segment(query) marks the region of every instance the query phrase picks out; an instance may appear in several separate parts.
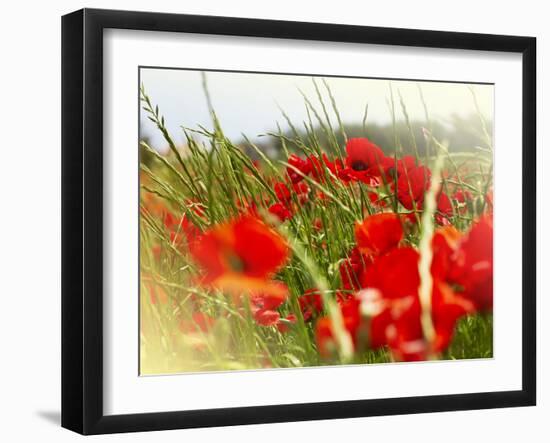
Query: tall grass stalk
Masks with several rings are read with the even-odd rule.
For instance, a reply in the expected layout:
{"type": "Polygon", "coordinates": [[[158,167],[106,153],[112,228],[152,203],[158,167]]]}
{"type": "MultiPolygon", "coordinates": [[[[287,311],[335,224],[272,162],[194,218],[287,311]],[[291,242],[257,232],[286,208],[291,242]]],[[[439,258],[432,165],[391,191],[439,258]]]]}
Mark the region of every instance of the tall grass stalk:
{"type": "Polygon", "coordinates": [[[432,318],[432,306],[431,306],[433,282],[431,267],[433,256],[432,241],[434,233],[434,217],[436,210],[437,204],[436,200],[441,187],[440,181],[441,177],[441,171],[444,161],[444,156],[440,152],[436,158],[432,168],[431,184],[424,198],[424,210],[421,220],[423,228],[419,243],[419,249],[420,257],[418,265],[420,280],[419,297],[422,311],[421,316],[421,323],[425,339],[430,346],[434,342],[435,336],[435,330],[432,318]]]}

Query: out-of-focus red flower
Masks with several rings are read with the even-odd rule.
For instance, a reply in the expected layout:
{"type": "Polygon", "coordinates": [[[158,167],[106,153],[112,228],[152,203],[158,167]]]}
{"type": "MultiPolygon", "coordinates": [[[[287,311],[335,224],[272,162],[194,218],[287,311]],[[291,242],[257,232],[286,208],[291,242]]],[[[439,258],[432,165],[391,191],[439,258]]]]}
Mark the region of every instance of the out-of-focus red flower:
{"type": "Polygon", "coordinates": [[[278,200],[284,204],[289,204],[291,201],[291,192],[287,185],[286,184],[281,182],[277,182],[274,186],[274,191],[276,195],[278,200]]]}
{"type": "Polygon", "coordinates": [[[313,222],[313,226],[314,230],[319,231],[321,231],[323,228],[323,223],[321,219],[320,218],[316,218],[313,222]]]}
{"type": "Polygon", "coordinates": [[[416,167],[417,163],[415,157],[410,155],[406,155],[399,159],[392,157],[386,157],[383,163],[383,177],[386,183],[392,185],[398,178],[398,177],[408,173],[408,171],[416,167]]]}
{"type": "Polygon", "coordinates": [[[215,319],[212,317],[202,312],[195,312],[190,319],[182,319],[179,324],[179,328],[182,333],[194,333],[201,332],[205,333],[209,332],[215,323],[215,319]]]}
{"type": "Polygon", "coordinates": [[[200,234],[200,229],[195,226],[185,214],[182,217],[178,218],[171,212],[166,211],[164,215],[163,222],[165,227],[169,234],[170,241],[176,248],[183,246],[185,242],[190,243],[194,241],[200,234]]]}
{"type": "Polygon", "coordinates": [[[436,352],[442,352],[448,347],[452,339],[457,321],[463,316],[469,313],[475,312],[475,306],[471,301],[454,292],[451,286],[438,280],[434,281],[432,296],[432,317],[436,336],[431,348],[436,352]]]}
{"type": "Polygon", "coordinates": [[[417,208],[424,201],[424,194],[430,185],[431,171],[426,167],[422,166],[418,166],[406,170],[406,173],[400,174],[397,180],[397,196],[399,201],[405,208],[410,210],[414,209],[416,203],[417,208]]]}
{"type": "Polygon", "coordinates": [[[356,177],[353,173],[352,169],[348,167],[342,167],[335,172],[337,172],[337,176],[340,180],[346,184],[347,184],[353,180],[357,178],[356,177]]]}
{"type": "Polygon", "coordinates": [[[453,195],[453,199],[458,203],[465,203],[468,201],[473,199],[473,197],[470,191],[462,189],[458,189],[453,195]]]}
{"type": "Polygon", "coordinates": [[[354,298],[354,293],[351,292],[346,290],[339,290],[337,291],[336,292],[336,299],[337,303],[341,306],[345,304],[350,300],[354,298]]]}
{"type": "Polygon", "coordinates": [[[280,318],[276,326],[280,333],[287,333],[291,328],[297,321],[297,317],[294,314],[290,313],[284,318],[280,318]]]}
{"type": "Polygon", "coordinates": [[[161,256],[162,252],[162,247],[158,244],[156,244],[152,246],[151,251],[153,256],[156,261],[160,261],[161,256]]]}
{"type": "MultiPolygon", "coordinates": [[[[363,336],[362,324],[363,325],[359,308],[360,304],[358,299],[352,298],[343,303],[339,304],[344,327],[351,338],[354,346],[356,349],[363,336]]],[[[331,357],[336,353],[337,345],[334,334],[332,322],[329,317],[322,317],[317,322],[315,328],[315,336],[318,350],[321,357],[326,359],[331,357]]]]}
{"type": "Polygon", "coordinates": [[[366,272],[364,276],[363,286],[367,288],[378,297],[368,302],[376,305],[376,309],[371,308],[367,309],[373,313],[370,323],[369,341],[372,348],[377,348],[385,345],[389,345],[395,357],[402,360],[413,359],[404,349],[408,343],[424,339],[420,319],[420,308],[418,296],[418,290],[420,282],[418,271],[418,253],[415,249],[408,247],[395,249],[387,254],[377,258],[366,272]]]}
{"type": "Polygon", "coordinates": [[[398,215],[393,213],[379,213],[368,217],[362,222],[356,222],[355,229],[355,236],[357,241],[357,245],[360,251],[365,254],[371,256],[383,254],[393,248],[397,246],[402,239],[403,235],[403,231],[401,221],[398,215]]]}
{"type": "Polygon", "coordinates": [[[349,167],[339,172],[339,176],[344,182],[347,181],[352,180],[357,182],[361,182],[367,185],[373,187],[378,187],[381,183],[379,177],[372,174],[370,170],[362,171],[356,171],[349,167]]]}
{"type": "Polygon", "coordinates": [[[445,192],[440,192],[437,198],[437,212],[435,216],[436,222],[441,225],[449,225],[450,223],[449,218],[454,215],[453,208],[451,201],[448,196],[445,192]]]}
{"type": "MultiPolygon", "coordinates": [[[[454,292],[451,286],[440,279],[441,267],[445,265],[444,261],[438,260],[432,267],[433,280],[431,308],[435,335],[433,343],[427,343],[424,337],[420,318],[421,314],[420,300],[418,292],[420,283],[418,267],[419,253],[412,248],[398,248],[383,256],[377,258],[366,273],[365,286],[374,290],[379,299],[369,301],[377,306],[370,323],[370,344],[372,348],[388,345],[396,359],[409,361],[425,359],[428,352],[440,352],[446,349],[452,338],[457,320],[463,316],[474,311],[474,305],[464,297],[454,292]]],[[[439,245],[435,254],[447,254],[448,250],[444,249],[442,242],[451,237],[450,232],[448,237],[442,236],[437,240],[439,245]]]]}
{"type": "Polygon", "coordinates": [[[432,239],[432,249],[433,255],[431,267],[431,272],[434,278],[436,278],[442,281],[446,281],[450,270],[454,265],[453,263],[456,250],[462,237],[461,233],[453,226],[449,225],[436,230],[432,239]]]}
{"type": "Polygon", "coordinates": [[[159,302],[162,304],[168,303],[168,296],[162,285],[161,285],[150,279],[146,276],[142,275],[142,280],[145,284],[149,291],[150,299],[151,304],[155,304],[159,302]]]}
{"type": "Polygon", "coordinates": [[[410,155],[406,155],[396,161],[396,171],[398,176],[404,175],[408,171],[413,169],[417,166],[417,162],[414,156],[410,155]]]}
{"type": "Polygon", "coordinates": [[[239,212],[244,215],[246,215],[254,217],[259,217],[258,207],[255,201],[246,201],[236,200],[235,202],[235,206],[239,208],[239,212]]]}
{"type": "Polygon", "coordinates": [[[460,214],[465,214],[468,209],[468,202],[473,200],[473,196],[469,190],[459,189],[453,194],[452,199],[455,202],[455,206],[460,214]]]}
{"type": "Polygon", "coordinates": [[[418,262],[419,254],[413,247],[403,247],[401,248],[396,248],[384,255],[377,257],[362,275],[362,287],[367,288],[376,288],[381,292],[384,298],[395,299],[416,294],[420,283],[418,271],[418,262]]]}
{"type": "Polygon", "coordinates": [[[292,213],[283,203],[279,202],[272,204],[268,209],[268,212],[275,216],[279,219],[280,222],[283,222],[292,218],[292,213]]]}
{"type": "Polygon", "coordinates": [[[319,182],[324,182],[328,176],[326,169],[330,169],[329,164],[331,168],[332,166],[326,154],[322,154],[321,158],[314,156],[309,156],[308,160],[310,167],[310,171],[312,178],[319,182]]]}
{"type": "Polygon", "coordinates": [[[287,160],[288,164],[292,166],[287,168],[287,174],[290,179],[292,183],[297,183],[303,180],[304,176],[307,176],[311,171],[311,165],[308,161],[301,158],[294,154],[291,154],[287,160]],[[295,170],[292,167],[296,168],[295,170]],[[295,171],[298,170],[299,172],[295,171]]]}
{"type": "Polygon", "coordinates": [[[253,314],[254,319],[258,325],[268,327],[277,325],[280,319],[280,315],[279,312],[272,310],[262,310],[255,311],[253,314]]]}
{"type": "Polygon", "coordinates": [[[252,166],[246,166],[245,172],[246,172],[251,175],[260,171],[261,166],[259,160],[254,160],[250,163],[252,163],[252,166]]]}
{"type": "Polygon", "coordinates": [[[323,317],[318,320],[315,327],[315,337],[319,354],[323,358],[327,359],[336,354],[337,348],[337,344],[335,341],[332,328],[332,324],[331,320],[327,317],[323,317]]]}
{"type": "Polygon", "coordinates": [[[357,341],[359,338],[358,334],[359,328],[362,322],[360,311],[360,302],[357,298],[353,297],[339,303],[339,304],[345,328],[350,334],[354,344],[357,344],[357,341]]]}
{"type": "Polygon", "coordinates": [[[327,156],[323,153],[323,160],[326,166],[334,177],[339,178],[345,182],[351,180],[351,177],[347,178],[346,176],[340,176],[341,172],[346,169],[341,159],[337,158],[331,162],[327,156]]]}
{"type": "Polygon", "coordinates": [[[492,310],[493,304],[493,224],[491,216],[484,216],[474,224],[470,230],[463,238],[459,244],[456,253],[454,263],[450,273],[449,280],[459,285],[463,288],[463,295],[472,301],[479,310],[492,310]]]}
{"type": "Polygon", "coordinates": [[[359,290],[361,286],[362,275],[367,267],[371,262],[373,258],[361,253],[357,247],[354,247],[350,252],[348,257],[341,262],[339,269],[343,288],[348,291],[355,290],[359,290]]]}
{"type": "Polygon", "coordinates": [[[254,319],[260,326],[274,326],[279,322],[280,316],[279,312],[275,311],[287,300],[287,294],[280,294],[263,293],[259,294],[253,294],[250,298],[250,308],[254,319]]]}
{"type": "Polygon", "coordinates": [[[282,294],[278,293],[274,294],[266,293],[268,294],[262,293],[258,294],[254,294],[250,296],[251,306],[252,310],[274,310],[278,308],[285,302],[287,298],[287,294],[282,294]]]}
{"type": "Polygon", "coordinates": [[[307,183],[303,182],[298,183],[293,185],[293,189],[297,196],[298,200],[299,203],[303,205],[307,202],[310,191],[310,188],[307,183]]]}
{"type": "Polygon", "coordinates": [[[298,298],[300,309],[302,313],[304,321],[308,321],[317,316],[323,312],[323,306],[322,297],[316,288],[312,288],[305,291],[305,293],[298,298]]]}
{"type": "Polygon", "coordinates": [[[296,195],[299,203],[303,204],[307,201],[310,190],[309,186],[304,182],[299,182],[292,185],[292,190],[284,183],[279,182],[274,185],[274,190],[277,197],[279,201],[288,207],[292,201],[292,193],[294,192],[296,195]]]}
{"type": "Polygon", "coordinates": [[[387,201],[382,198],[376,192],[370,191],[368,194],[369,200],[372,206],[380,208],[384,208],[387,207],[387,201]]]}
{"type": "Polygon", "coordinates": [[[289,254],[289,248],[284,238],[257,218],[249,216],[241,216],[240,218],[214,226],[203,234],[199,240],[190,245],[190,251],[194,259],[204,270],[203,284],[214,286],[231,293],[240,294],[244,292],[259,293],[287,294],[287,289],[284,284],[270,280],[273,276],[286,261],[289,254]]]}

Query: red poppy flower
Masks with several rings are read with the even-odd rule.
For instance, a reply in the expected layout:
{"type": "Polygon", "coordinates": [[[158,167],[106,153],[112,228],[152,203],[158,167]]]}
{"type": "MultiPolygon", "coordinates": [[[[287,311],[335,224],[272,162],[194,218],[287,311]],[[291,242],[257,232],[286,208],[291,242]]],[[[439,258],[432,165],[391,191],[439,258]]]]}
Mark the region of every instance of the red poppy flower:
{"type": "Polygon", "coordinates": [[[430,185],[431,171],[427,168],[423,166],[418,166],[407,170],[407,172],[400,175],[397,180],[397,196],[399,201],[405,208],[410,210],[414,209],[415,205],[419,205],[423,202],[425,193],[430,185]]]}
{"type": "Polygon", "coordinates": [[[280,315],[279,312],[271,310],[262,310],[255,311],[253,314],[254,319],[258,325],[268,327],[277,325],[280,319],[280,315]]]}
{"type": "Polygon", "coordinates": [[[309,156],[307,160],[309,163],[310,171],[312,178],[319,182],[324,182],[329,175],[326,170],[335,167],[329,160],[326,154],[322,154],[322,157],[320,158],[313,156],[309,156]]]}
{"type": "Polygon", "coordinates": [[[355,294],[349,291],[343,290],[339,290],[337,291],[336,292],[336,299],[337,303],[341,306],[346,304],[347,302],[355,297],[355,294]]]}
{"type": "Polygon", "coordinates": [[[372,187],[376,187],[380,186],[381,182],[379,177],[373,174],[371,170],[361,171],[356,171],[348,167],[339,173],[339,177],[341,177],[343,181],[352,180],[357,182],[361,182],[367,185],[372,187]]]}
{"type": "Polygon", "coordinates": [[[395,249],[384,256],[378,257],[370,268],[366,271],[364,279],[364,287],[369,288],[371,299],[363,301],[371,305],[363,308],[372,315],[370,325],[369,344],[374,349],[388,344],[398,359],[408,359],[408,355],[401,349],[405,343],[423,339],[420,318],[420,308],[418,296],[418,290],[420,282],[418,271],[418,252],[411,247],[395,249]]]}
{"type": "Polygon", "coordinates": [[[354,174],[352,169],[348,167],[340,167],[342,168],[336,170],[336,175],[340,180],[346,184],[352,181],[357,179],[357,176],[354,174]]]}
{"type": "Polygon", "coordinates": [[[359,290],[361,286],[362,275],[365,270],[372,260],[369,256],[361,253],[357,247],[354,247],[350,252],[349,257],[343,260],[339,266],[339,270],[343,288],[348,291],[355,290],[359,290]]]}
{"type": "Polygon", "coordinates": [[[254,294],[250,296],[251,305],[252,311],[259,310],[274,310],[278,308],[285,302],[287,298],[287,294],[275,293],[276,294],[266,293],[262,293],[258,294],[254,294]]]}
{"type": "Polygon", "coordinates": [[[261,293],[259,294],[254,294],[250,296],[250,308],[254,319],[260,326],[272,326],[277,324],[280,318],[280,314],[275,310],[278,308],[287,300],[287,293],[261,293]]]}
{"type": "Polygon", "coordinates": [[[415,157],[411,155],[406,155],[396,161],[396,172],[398,176],[403,175],[407,173],[407,171],[414,169],[417,165],[417,162],[415,157]]]}
{"type": "Polygon", "coordinates": [[[471,301],[454,292],[450,285],[440,281],[434,281],[432,297],[432,317],[436,336],[431,348],[436,352],[440,352],[446,349],[450,343],[452,339],[457,321],[463,316],[469,313],[475,312],[475,306],[471,301]]]}
{"type": "MultiPolygon", "coordinates": [[[[359,306],[359,300],[353,298],[342,304],[340,304],[340,308],[343,321],[343,326],[350,335],[354,346],[356,349],[363,336],[362,324],[359,306]]],[[[315,336],[318,350],[321,357],[327,359],[335,355],[337,349],[337,345],[333,331],[332,322],[329,317],[322,317],[317,322],[315,328],[315,336]]]]}
{"type": "Polygon", "coordinates": [[[316,218],[313,222],[313,229],[317,231],[322,231],[323,229],[323,222],[320,218],[316,218]]]}
{"type": "Polygon", "coordinates": [[[385,156],[382,150],[376,145],[366,138],[353,138],[348,140],[346,147],[346,165],[354,171],[369,171],[370,174],[374,176],[380,176],[383,169],[383,164],[385,160],[385,156]]]}
{"type": "Polygon", "coordinates": [[[274,190],[278,200],[283,203],[288,205],[291,201],[291,192],[287,185],[286,184],[281,182],[277,182],[274,186],[274,190]]]}
{"type": "MultiPolygon", "coordinates": [[[[420,317],[421,311],[418,292],[420,281],[418,270],[419,253],[412,248],[399,248],[394,250],[383,256],[377,258],[365,274],[365,286],[376,291],[372,292],[378,297],[367,301],[376,305],[376,309],[366,309],[374,312],[371,320],[369,337],[371,347],[375,348],[388,345],[396,359],[411,361],[426,358],[427,352],[441,352],[448,346],[452,338],[457,320],[464,315],[474,311],[474,305],[464,297],[454,292],[450,285],[439,279],[439,275],[433,275],[432,300],[432,319],[435,331],[434,343],[426,343],[423,333],[420,317]]],[[[438,248],[434,254],[447,254],[442,244],[446,237],[438,238],[438,248]]],[[[435,271],[440,272],[444,263],[438,259],[432,266],[432,275],[435,271]]]]}
{"type": "Polygon", "coordinates": [[[362,287],[367,288],[375,288],[381,291],[384,298],[394,299],[416,294],[420,283],[418,271],[418,264],[419,254],[413,247],[403,247],[394,249],[386,254],[378,257],[373,261],[372,265],[368,267],[362,276],[362,287]]]}
{"type": "Polygon", "coordinates": [[[450,223],[449,218],[454,215],[453,208],[451,201],[445,192],[440,192],[437,201],[437,212],[435,216],[436,222],[441,225],[449,225],[450,223]]]}
{"type": "Polygon", "coordinates": [[[461,203],[463,204],[467,202],[468,201],[473,199],[473,197],[470,191],[461,189],[459,189],[453,194],[453,198],[457,203],[461,203]]]}
{"type": "Polygon", "coordinates": [[[276,326],[280,333],[287,333],[291,328],[297,321],[297,317],[294,314],[290,313],[284,318],[280,318],[276,326]]]}
{"type": "Polygon", "coordinates": [[[153,256],[156,261],[160,261],[162,252],[162,247],[159,245],[157,244],[152,246],[151,251],[153,256]]]}
{"type": "Polygon", "coordinates": [[[189,219],[185,214],[180,218],[175,217],[172,213],[167,211],[164,215],[163,222],[169,234],[170,242],[176,247],[181,247],[185,242],[190,243],[194,241],[201,232],[189,219]]]}
{"type": "Polygon", "coordinates": [[[200,312],[195,312],[190,319],[184,319],[180,321],[179,326],[180,331],[184,333],[194,333],[201,332],[206,333],[211,330],[215,323],[215,319],[204,313],[200,312]]]}
{"type": "Polygon", "coordinates": [[[297,196],[298,200],[299,203],[303,205],[307,202],[309,196],[310,190],[310,188],[307,183],[303,182],[298,183],[293,185],[293,189],[297,196]]]}
{"type": "Polygon", "coordinates": [[[235,201],[235,205],[238,209],[239,207],[239,212],[244,215],[252,216],[253,217],[259,217],[257,204],[253,201],[245,201],[237,200],[235,201]]]}
{"type": "Polygon", "coordinates": [[[339,177],[340,171],[344,170],[345,168],[340,158],[336,158],[333,162],[330,161],[326,154],[323,154],[323,160],[327,168],[331,173],[334,177],[339,177]]]}
{"type": "Polygon", "coordinates": [[[368,194],[369,200],[372,206],[383,208],[387,207],[387,201],[382,198],[376,192],[370,191],[368,194]]]}
{"type": "Polygon", "coordinates": [[[304,321],[308,321],[317,316],[323,312],[323,304],[321,295],[316,288],[306,290],[304,294],[298,298],[300,309],[302,313],[304,321]]]}
{"type": "Polygon", "coordinates": [[[245,166],[245,172],[246,172],[250,175],[254,175],[258,173],[260,170],[261,166],[259,160],[253,160],[252,162],[252,166],[245,166]]]}
{"type": "Polygon", "coordinates": [[[323,358],[327,359],[336,354],[338,348],[333,333],[331,320],[327,317],[323,317],[317,321],[315,328],[315,337],[319,354],[323,358]]]}
{"type": "Polygon", "coordinates": [[[470,230],[463,238],[458,247],[455,258],[454,265],[451,271],[449,280],[462,286],[464,296],[471,300],[479,310],[492,310],[493,302],[493,225],[491,216],[485,216],[474,224],[470,230]]]}
{"type": "Polygon", "coordinates": [[[204,233],[199,240],[190,245],[190,251],[194,259],[204,270],[203,283],[215,286],[226,291],[239,294],[247,290],[253,293],[263,292],[270,293],[287,293],[287,287],[279,282],[269,281],[273,276],[286,261],[289,253],[288,245],[282,236],[255,217],[247,216],[241,216],[240,218],[215,226],[204,233]]]}
{"type": "Polygon", "coordinates": [[[285,205],[280,202],[277,202],[272,205],[268,208],[268,212],[275,216],[279,219],[280,222],[283,222],[292,218],[292,213],[285,205]]]}
{"type": "Polygon", "coordinates": [[[292,185],[292,190],[284,183],[279,182],[274,185],[274,190],[277,197],[279,201],[288,207],[292,201],[292,191],[296,194],[299,204],[303,204],[307,201],[310,189],[306,182],[299,182],[292,185]]]}
{"type": "Polygon", "coordinates": [[[311,171],[311,165],[309,161],[301,158],[294,154],[291,154],[286,162],[293,167],[287,167],[287,173],[292,183],[297,183],[303,180],[304,176],[307,176],[311,171]],[[299,171],[297,173],[296,169],[299,171]]]}
{"type": "Polygon", "coordinates": [[[461,214],[465,214],[468,209],[468,202],[473,200],[473,196],[469,190],[459,189],[453,194],[452,199],[454,202],[458,212],[461,214]]]}
{"type": "Polygon", "coordinates": [[[392,306],[388,311],[391,319],[384,329],[386,344],[390,349],[395,360],[400,361],[421,361],[427,359],[429,347],[423,336],[422,326],[420,320],[420,306],[418,298],[410,297],[392,302],[392,306]],[[398,315],[392,316],[395,309],[403,309],[398,315]],[[395,305],[401,302],[405,305],[400,308],[396,308],[395,305]]]}
{"type": "Polygon", "coordinates": [[[431,272],[434,278],[444,281],[448,279],[449,270],[454,266],[453,262],[455,253],[461,239],[461,233],[451,225],[440,228],[436,230],[432,239],[432,247],[433,255],[431,267],[431,272]]]}
{"type": "Polygon", "coordinates": [[[397,246],[402,239],[403,235],[403,230],[400,218],[397,214],[391,213],[379,213],[368,217],[362,222],[356,222],[355,229],[355,236],[357,241],[357,245],[361,252],[370,256],[382,254],[397,246]]]}
{"type": "Polygon", "coordinates": [[[149,291],[150,299],[151,304],[155,304],[158,302],[164,304],[168,302],[168,296],[166,292],[162,286],[154,281],[150,280],[146,276],[142,275],[142,280],[144,280],[145,284],[149,291]]]}

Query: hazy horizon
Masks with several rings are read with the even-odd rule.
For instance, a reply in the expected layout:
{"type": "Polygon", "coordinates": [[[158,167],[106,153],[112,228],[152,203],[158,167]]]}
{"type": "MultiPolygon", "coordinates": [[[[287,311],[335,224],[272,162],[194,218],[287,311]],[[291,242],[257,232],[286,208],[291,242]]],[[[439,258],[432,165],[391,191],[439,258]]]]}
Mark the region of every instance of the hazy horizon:
{"type": "MultiPolygon", "coordinates": [[[[344,125],[361,124],[367,103],[368,107],[367,123],[387,124],[392,122],[390,107],[390,83],[394,96],[396,120],[404,120],[399,95],[403,97],[410,120],[425,120],[425,113],[419,92],[421,88],[431,119],[443,123],[448,122],[453,115],[465,118],[477,112],[470,88],[474,91],[480,112],[489,121],[493,121],[494,85],[439,82],[337,77],[315,77],[333,126],[337,126],[337,120],[328,94],[322,81],[324,78],[330,87],[344,125]]],[[[280,109],[284,110],[294,123],[308,120],[302,91],[321,114],[323,112],[311,76],[279,74],[242,73],[215,71],[208,71],[206,76],[213,107],[227,136],[234,142],[241,141],[243,133],[253,140],[257,140],[257,135],[276,130],[278,122],[283,131],[289,129],[280,109]]],[[[185,142],[181,126],[196,129],[198,125],[213,128],[202,83],[201,71],[157,68],[141,68],[140,80],[154,105],[158,105],[160,112],[165,118],[165,124],[177,144],[185,142]]],[[[145,112],[140,111],[140,137],[148,137],[154,149],[163,150],[166,144],[158,129],[147,119],[145,112]]]]}

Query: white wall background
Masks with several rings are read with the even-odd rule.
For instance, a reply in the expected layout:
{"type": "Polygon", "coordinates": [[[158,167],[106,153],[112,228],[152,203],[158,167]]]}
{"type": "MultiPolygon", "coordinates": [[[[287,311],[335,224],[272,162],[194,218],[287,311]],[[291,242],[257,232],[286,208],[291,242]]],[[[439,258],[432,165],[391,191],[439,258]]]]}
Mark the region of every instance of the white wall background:
{"type": "MultiPolygon", "coordinates": [[[[550,96],[541,81],[550,74],[550,30],[543,2],[525,0],[508,5],[468,0],[451,3],[427,0],[380,2],[360,2],[349,0],[334,2],[280,0],[269,2],[238,0],[203,0],[199,2],[147,1],[139,0],[33,2],[20,0],[3,4],[0,31],[0,203],[0,420],[0,439],[7,442],[34,441],[74,442],[83,438],[59,427],[60,391],[60,31],[60,15],[85,6],[92,7],[235,16],[473,32],[531,35],[538,37],[538,147],[541,154],[545,125],[550,119],[550,96]]],[[[541,250],[550,248],[550,234],[539,228],[539,374],[538,407],[528,408],[283,424],[121,435],[98,437],[93,441],[167,441],[281,442],[308,441],[325,442],[347,439],[362,441],[417,441],[430,442],[499,441],[549,441],[550,385],[546,376],[550,367],[550,323],[544,320],[550,304],[543,295],[550,289],[550,279],[540,276],[550,264],[550,256],[541,250]]],[[[549,180],[542,177],[543,169],[550,173],[549,155],[539,155],[539,224],[544,225],[550,212],[542,203],[550,193],[549,180]]]]}

